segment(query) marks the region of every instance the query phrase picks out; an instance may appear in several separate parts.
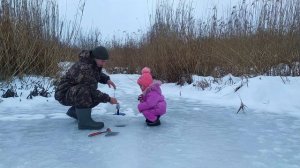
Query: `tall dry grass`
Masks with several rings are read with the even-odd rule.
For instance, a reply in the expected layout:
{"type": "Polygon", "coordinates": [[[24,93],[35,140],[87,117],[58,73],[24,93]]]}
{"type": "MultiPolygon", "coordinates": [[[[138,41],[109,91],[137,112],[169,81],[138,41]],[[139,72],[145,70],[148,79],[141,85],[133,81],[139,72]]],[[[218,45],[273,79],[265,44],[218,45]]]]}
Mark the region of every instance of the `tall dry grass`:
{"type": "MultiPolygon", "coordinates": [[[[147,66],[151,67],[158,78],[173,82],[178,81],[180,77],[192,74],[220,76],[230,73],[237,75],[254,75],[263,74],[269,71],[277,65],[283,63],[292,68],[296,62],[300,62],[300,1],[296,0],[277,0],[259,1],[257,0],[250,4],[244,1],[232,8],[226,17],[221,17],[217,16],[217,9],[213,8],[213,16],[205,20],[195,19],[191,4],[185,3],[181,3],[175,8],[168,1],[164,1],[157,6],[153,21],[148,31],[144,34],[142,38],[127,37],[124,43],[117,41],[111,41],[111,46],[112,60],[110,64],[110,68],[117,67],[128,68],[128,71],[134,73],[143,66],[147,66]]],[[[300,75],[296,73],[292,73],[295,75],[300,75]]]]}
{"type": "Polygon", "coordinates": [[[41,75],[46,76],[56,76],[58,69],[58,63],[61,61],[77,59],[77,55],[81,47],[95,46],[94,41],[87,43],[90,40],[88,36],[83,34],[80,27],[85,2],[82,2],[81,6],[78,11],[75,18],[71,23],[60,19],[58,8],[56,1],[48,0],[2,0],[0,3],[0,63],[1,67],[0,72],[0,80],[8,79],[14,76],[21,76],[25,74],[41,75]]]}
{"type": "Polygon", "coordinates": [[[85,2],[79,9],[74,22],[60,21],[57,4],[50,0],[1,0],[0,5],[0,80],[9,78],[16,75],[31,74],[49,76],[54,76],[58,70],[57,64],[61,61],[76,59],[80,49],[90,49],[100,44],[104,44],[110,49],[111,57],[109,68],[120,67],[131,73],[135,73],[143,67],[148,66],[152,68],[154,75],[158,78],[172,82],[178,81],[183,76],[188,77],[192,74],[220,76],[230,73],[237,75],[253,75],[262,74],[277,75],[281,73],[274,73],[274,66],[289,67],[289,71],[294,71],[286,75],[299,75],[300,49],[300,0],[257,0],[252,3],[242,2],[231,9],[227,16],[218,16],[218,9],[213,7],[212,16],[205,20],[196,18],[193,12],[193,5],[184,1],[177,6],[166,1],[162,1],[156,8],[148,30],[140,37],[128,34],[124,42],[116,40],[106,41],[101,41],[101,35],[96,29],[86,33],[82,32],[80,25],[85,2]]]}

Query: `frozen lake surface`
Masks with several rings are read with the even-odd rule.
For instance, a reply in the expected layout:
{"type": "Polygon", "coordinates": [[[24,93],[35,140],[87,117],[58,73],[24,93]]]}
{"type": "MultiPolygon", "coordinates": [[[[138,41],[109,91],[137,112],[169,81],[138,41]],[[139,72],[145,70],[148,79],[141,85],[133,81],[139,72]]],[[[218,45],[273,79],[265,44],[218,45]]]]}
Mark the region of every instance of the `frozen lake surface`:
{"type": "Polygon", "coordinates": [[[118,95],[122,103],[121,112],[128,113],[125,117],[112,115],[115,110],[113,106],[106,104],[97,106],[92,113],[95,120],[104,121],[106,126],[121,133],[117,136],[111,137],[100,135],[91,138],[87,136],[91,131],[79,131],[75,120],[68,118],[65,114],[67,107],[62,106],[52,99],[40,101],[32,105],[20,108],[16,105],[1,107],[0,118],[0,167],[37,168],[69,167],[76,168],[82,167],[89,168],[101,167],[136,168],[143,167],[147,168],[160,167],[168,168],[181,167],[212,167],[216,168],[223,167],[237,168],[256,167],[278,167],[293,168],[300,167],[300,119],[289,115],[268,113],[253,113],[249,110],[245,113],[236,114],[236,109],[225,107],[205,105],[201,102],[184,98],[168,98],[168,113],[161,118],[162,125],[158,127],[149,127],[145,125],[143,116],[137,113],[136,106],[136,93],[127,91],[125,86],[119,88],[118,95]],[[114,127],[118,124],[126,124],[126,127],[114,127]]]}

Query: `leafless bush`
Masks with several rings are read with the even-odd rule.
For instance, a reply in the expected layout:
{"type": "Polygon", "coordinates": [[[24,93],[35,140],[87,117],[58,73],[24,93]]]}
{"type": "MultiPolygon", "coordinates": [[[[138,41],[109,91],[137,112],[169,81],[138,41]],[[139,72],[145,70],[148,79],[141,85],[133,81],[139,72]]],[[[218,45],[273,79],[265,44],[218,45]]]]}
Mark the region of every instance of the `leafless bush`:
{"type": "Polygon", "coordinates": [[[202,88],[200,89],[204,90],[209,87],[211,86],[209,82],[205,79],[200,81],[199,82],[198,80],[194,86],[198,88],[202,88]]]}

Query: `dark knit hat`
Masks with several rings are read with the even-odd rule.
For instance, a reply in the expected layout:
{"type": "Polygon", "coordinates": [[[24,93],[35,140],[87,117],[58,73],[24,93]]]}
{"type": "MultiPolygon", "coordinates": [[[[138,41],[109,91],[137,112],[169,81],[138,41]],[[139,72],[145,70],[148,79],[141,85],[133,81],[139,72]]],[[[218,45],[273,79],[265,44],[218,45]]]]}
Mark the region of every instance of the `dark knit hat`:
{"type": "Polygon", "coordinates": [[[92,58],[104,60],[108,60],[109,59],[109,55],[107,50],[106,48],[102,46],[99,46],[97,47],[92,50],[91,49],[91,54],[92,58]]]}

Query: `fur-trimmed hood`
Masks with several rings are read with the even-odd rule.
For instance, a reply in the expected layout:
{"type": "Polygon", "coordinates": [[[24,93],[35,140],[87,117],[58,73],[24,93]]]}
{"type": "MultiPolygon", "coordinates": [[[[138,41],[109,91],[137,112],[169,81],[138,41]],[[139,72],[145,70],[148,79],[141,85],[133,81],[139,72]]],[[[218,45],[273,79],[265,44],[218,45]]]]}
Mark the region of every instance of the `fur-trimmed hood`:
{"type": "Polygon", "coordinates": [[[153,91],[159,93],[161,96],[162,91],[161,91],[160,87],[162,83],[162,82],[158,80],[154,80],[152,84],[146,89],[143,91],[143,95],[145,95],[150,92],[153,91]]]}

